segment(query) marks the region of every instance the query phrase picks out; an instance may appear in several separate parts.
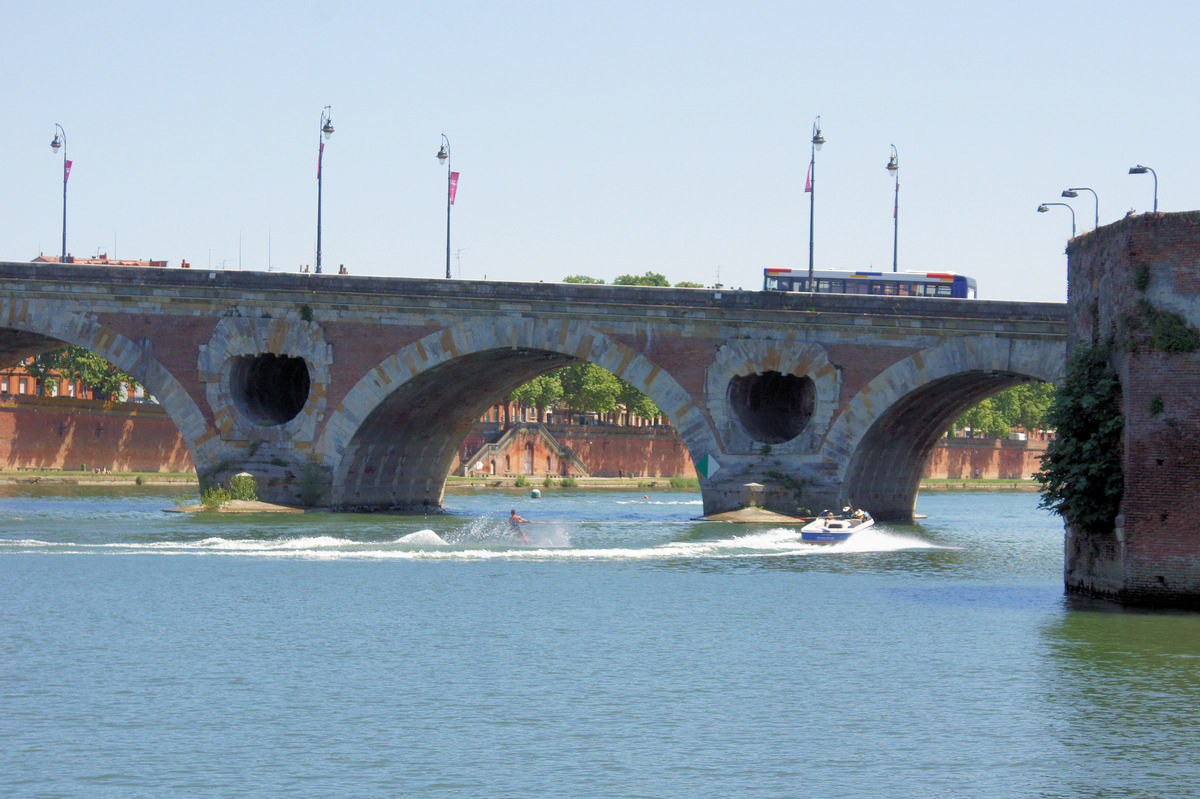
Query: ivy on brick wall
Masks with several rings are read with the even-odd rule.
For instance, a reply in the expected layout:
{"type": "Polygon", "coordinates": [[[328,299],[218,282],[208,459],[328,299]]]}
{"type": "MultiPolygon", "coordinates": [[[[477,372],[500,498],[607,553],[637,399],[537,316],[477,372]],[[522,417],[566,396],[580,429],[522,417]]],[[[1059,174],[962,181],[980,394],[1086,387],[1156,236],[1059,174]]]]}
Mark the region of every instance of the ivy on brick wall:
{"type": "Polygon", "coordinates": [[[1184,317],[1176,312],[1160,309],[1147,300],[1143,299],[1138,301],[1139,320],[1131,316],[1126,318],[1126,323],[1131,331],[1141,331],[1147,334],[1149,347],[1153,350],[1171,354],[1180,354],[1194,352],[1200,348],[1200,331],[1190,325],[1184,317]]]}
{"type": "Polygon", "coordinates": [[[1119,377],[1109,361],[1109,347],[1077,348],[1068,364],[1066,376],[1058,388],[1055,407],[1051,414],[1051,423],[1058,437],[1051,441],[1042,460],[1042,469],[1034,476],[1041,485],[1041,506],[1057,513],[1069,524],[1084,532],[1102,534],[1113,530],[1124,489],[1122,466],[1124,417],[1121,407],[1121,389],[1119,377]]]}

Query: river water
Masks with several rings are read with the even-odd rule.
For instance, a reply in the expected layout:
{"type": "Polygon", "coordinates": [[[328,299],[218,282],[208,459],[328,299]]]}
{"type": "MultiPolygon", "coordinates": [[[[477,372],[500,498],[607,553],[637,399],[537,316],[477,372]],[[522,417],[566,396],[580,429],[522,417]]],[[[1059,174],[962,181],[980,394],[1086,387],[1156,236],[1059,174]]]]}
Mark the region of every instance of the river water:
{"type": "Polygon", "coordinates": [[[447,495],[447,516],[164,514],[179,489],[0,486],[0,797],[688,797],[1200,797],[1200,615],[1122,611],[1062,596],[1062,525],[1028,493],[925,493],[918,501],[919,526],[882,525],[838,545],[804,545],[794,529],[698,522],[698,493],[622,491],[488,491],[447,495]],[[512,508],[530,519],[528,548],[507,540],[505,517],[512,508]]]}

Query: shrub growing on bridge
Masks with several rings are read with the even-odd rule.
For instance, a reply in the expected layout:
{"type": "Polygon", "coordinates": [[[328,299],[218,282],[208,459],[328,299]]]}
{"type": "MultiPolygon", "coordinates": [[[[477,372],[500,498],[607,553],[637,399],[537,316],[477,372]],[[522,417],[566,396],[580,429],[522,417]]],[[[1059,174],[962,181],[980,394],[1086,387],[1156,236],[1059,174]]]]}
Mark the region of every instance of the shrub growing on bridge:
{"type": "Polygon", "coordinates": [[[1051,414],[1051,424],[1057,429],[1057,438],[1051,441],[1043,458],[1043,468],[1034,476],[1042,486],[1041,506],[1057,513],[1070,524],[1090,534],[1102,534],[1112,530],[1119,510],[1124,488],[1122,464],[1124,419],[1121,407],[1121,387],[1119,377],[1110,363],[1108,347],[1078,348],[1068,364],[1066,377],[1058,389],[1056,404],[1051,414]]]}

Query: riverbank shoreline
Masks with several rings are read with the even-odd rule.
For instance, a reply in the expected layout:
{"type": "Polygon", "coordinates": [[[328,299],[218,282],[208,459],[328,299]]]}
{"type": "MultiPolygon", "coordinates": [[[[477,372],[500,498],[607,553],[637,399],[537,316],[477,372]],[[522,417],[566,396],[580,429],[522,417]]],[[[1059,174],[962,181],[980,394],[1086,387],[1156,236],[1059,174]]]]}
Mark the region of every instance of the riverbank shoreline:
{"type": "MultiPolygon", "coordinates": [[[[632,478],[586,477],[570,478],[566,485],[560,480],[534,480],[504,477],[463,477],[449,476],[446,482],[447,492],[465,489],[545,490],[558,489],[594,489],[699,490],[699,482],[694,478],[632,478]]],[[[196,474],[180,473],[97,473],[23,469],[0,471],[0,484],[120,485],[139,484],[199,486],[196,474]]],[[[1040,485],[1036,480],[993,479],[923,479],[918,486],[922,491],[1039,491],[1040,485]]]]}

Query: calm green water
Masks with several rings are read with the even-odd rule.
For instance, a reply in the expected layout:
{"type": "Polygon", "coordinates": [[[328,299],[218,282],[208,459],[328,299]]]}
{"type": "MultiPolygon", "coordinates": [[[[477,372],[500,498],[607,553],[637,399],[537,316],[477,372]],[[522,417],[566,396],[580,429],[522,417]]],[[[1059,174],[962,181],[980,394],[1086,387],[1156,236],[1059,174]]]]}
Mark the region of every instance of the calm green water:
{"type": "Polygon", "coordinates": [[[943,493],[922,495],[920,526],[878,528],[837,546],[804,546],[794,530],[693,522],[701,510],[698,494],[622,492],[479,493],[451,495],[452,516],[426,518],[335,515],[186,515],[162,513],[175,489],[33,489],[0,487],[0,797],[33,797],[1180,797],[1200,795],[1200,616],[1117,612],[1062,597],[1062,527],[1027,493],[943,493]],[[511,507],[530,519],[530,548],[508,542],[504,518],[511,507]]]}

